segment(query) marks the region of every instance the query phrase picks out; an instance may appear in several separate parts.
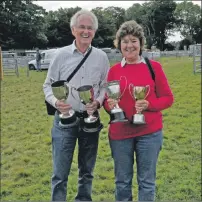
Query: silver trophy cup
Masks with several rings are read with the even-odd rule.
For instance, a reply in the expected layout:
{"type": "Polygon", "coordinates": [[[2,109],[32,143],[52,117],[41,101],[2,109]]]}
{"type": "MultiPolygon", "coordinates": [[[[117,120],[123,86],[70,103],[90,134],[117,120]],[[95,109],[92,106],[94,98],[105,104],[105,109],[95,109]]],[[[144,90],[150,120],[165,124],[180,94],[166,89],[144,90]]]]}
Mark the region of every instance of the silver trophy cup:
{"type": "MultiPolygon", "coordinates": [[[[122,77],[121,76],[120,80],[115,80],[108,82],[104,85],[106,89],[106,93],[109,99],[110,98],[118,101],[122,96],[124,93],[126,89],[127,83],[127,79],[126,82],[125,88],[124,90],[122,94],[121,95],[120,86],[120,81],[122,77]]],[[[115,107],[110,111],[110,123],[120,122],[124,122],[128,121],[125,116],[125,114],[123,110],[119,107],[118,102],[115,107]]]]}
{"type": "MultiPolygon", "coordinates": [[[[132,97],[135,101],[138,100],[142,100],[146,99],[146,98],[148,95],[150,91],[150,87],[149,85],[143,86],[135,86],[132,84],[130,84],[129,87],[129,91],[132,97]]],[[[136,113],[138,114],[134,114],[132,118],[132,123],[135,124],[146,124],[144,115],[141,113],[136,113]]]]}
{"type": "MultiPolygon", "coordinates": [[[[100,131],[103,127],[103,126],[100,121],[99,114],[97,115],[99,116],[90,115],[89,114],[87,118],[84,118],[84,126],[81,128],[86,132],[95,132],[100,131]]],[[[72,89],[77,91],[81,102],[82,103],[85,105],[88,103],[89,103],[93,102],[94,98],[94,93],[93,86],[89,85],[86,85],[82,86],[77,89],[76,90],[73,86],[72,89]]],[[[73,94],[72,92],[72,96],[75,98],[73,94]]]]}
{"type": "MultiPolygon", "coordinates": [[[[67,84],[67,81],[65,80],[58,80],[60,81],[53,82],[51,85],[53,94],[58,100],[66,102],[66,100],[68,97],[70,90],[67,84]]],[[[77,118],[74,110],[68,110],[70,111],[64,114],[60,113],[59,115],[60,119],[59,123],[61,126],[65,126],[65,125],[74,123],[75,122],[77,118]]]]}

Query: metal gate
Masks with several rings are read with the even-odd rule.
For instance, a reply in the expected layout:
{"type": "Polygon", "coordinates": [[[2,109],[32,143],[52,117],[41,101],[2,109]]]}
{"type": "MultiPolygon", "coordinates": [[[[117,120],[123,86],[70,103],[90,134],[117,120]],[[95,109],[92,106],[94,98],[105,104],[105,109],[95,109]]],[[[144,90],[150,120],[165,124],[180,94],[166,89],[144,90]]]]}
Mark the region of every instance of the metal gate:
{"type": "Polygon", "coordinates": [[[18,64],[17,58],[17,54],[12,52],[13,53],[9,52],[3,52],[2,55],[2,60],[3,72],[4,76],[8,76],[17,75],[15,76],[19,77],[18,64]]]}

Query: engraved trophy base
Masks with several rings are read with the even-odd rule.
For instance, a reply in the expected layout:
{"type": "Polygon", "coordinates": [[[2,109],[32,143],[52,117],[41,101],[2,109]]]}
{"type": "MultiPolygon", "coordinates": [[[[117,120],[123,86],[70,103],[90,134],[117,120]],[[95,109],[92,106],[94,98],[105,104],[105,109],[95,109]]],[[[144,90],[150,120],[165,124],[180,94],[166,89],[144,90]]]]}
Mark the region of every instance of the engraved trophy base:
{"type": "Polygon", "coordinates": [[[98,121],[98,117],[92,116],[90,116],[86,118],[85,117],[84,122],[88,124],[89,123],[94,123],[98,121]]]}
{"type": "Polygon", "coordinates": [[[110,118],[110,122],[109,123],[123,122],[127,122],[129,120],[127,119],[126,119],[124,111],[120,108],[115,108],[111,110],[110,118]]]}
{"type": "Polygon", "coordinates": [[[97,110],[96,110],[92,116],[88,116],[87,112],[85,112],[85,117],[87,117],[83,119],[83,120],[82,127],[81,125],[83,131],[85,132],[92,133],[98,132],[103,128],[103,124],[100,121],[99,114],[97,110]]]}
{"type": "Polygon", "coordinates": [[[103,125],[100,121],[99,117],[95,117],[96,119],[95,118],[93,122],[86,122],[89,118],[84,119],[84,123],[83,128],[82,126],[83,131],[90,133],[99,132],[103,127],[103,125]]]}
{"type": "Polygon", "coordinates": [[[134,114],[133,116],[132,123],[135,124],[146,124],[145,119],[143,114],[134,114]]]}
{"type": "Polygon", "coordinates": [[[72,110],[70,110],[69,113],[69,115],[59,114],[60,120],[59,124],[61,125],[59,126],[63,126],[63,127],[67,125],[72,125],[77,122],[77,117],[74,111],[72,110]]]}

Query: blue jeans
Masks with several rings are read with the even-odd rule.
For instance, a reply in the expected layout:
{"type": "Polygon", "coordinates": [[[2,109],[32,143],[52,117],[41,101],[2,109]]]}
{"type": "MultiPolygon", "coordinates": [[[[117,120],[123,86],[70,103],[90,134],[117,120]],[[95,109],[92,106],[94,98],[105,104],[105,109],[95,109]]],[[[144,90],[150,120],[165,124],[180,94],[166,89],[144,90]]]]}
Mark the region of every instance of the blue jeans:
{"type": "Polygon", "coordinates": [[[95,165],[97,153],[98,145],[99,133],[93,133],[89,134],[82,131],[80,127],[80,121],[73,125],[68,125],[68,127],[62,128],[59,125],[59,118],[56,112],[54,123],[52,130],[52,149],[53,165],[52,188],[52,192],[51,201],[66,201],[67,189],[68,175],[69,175],[73,157],[73,155],[77,139],[78,139],[78,167],[79,171],[78,188],[78,192],[75,198],[76,201],[92,201],[91,194],[92,190],[93,170],[95,165]]]}
{"type": "Polygon", "coordinates": [[[131,138],[122,140],[109,140],[112,153],[112,156],[114,160],[115,172],[115,185],[116,183],[115,197],[116,201],[133,201],[132,192],[133,167],[134,161],[134,152],[136,156],[137,173],[138,191],[138,201],[154,201],[155,195],[156,168],[158,156],[162,146],[163,138],[161,129],[160,131],[150,134],[138,137],[131,138]]]}

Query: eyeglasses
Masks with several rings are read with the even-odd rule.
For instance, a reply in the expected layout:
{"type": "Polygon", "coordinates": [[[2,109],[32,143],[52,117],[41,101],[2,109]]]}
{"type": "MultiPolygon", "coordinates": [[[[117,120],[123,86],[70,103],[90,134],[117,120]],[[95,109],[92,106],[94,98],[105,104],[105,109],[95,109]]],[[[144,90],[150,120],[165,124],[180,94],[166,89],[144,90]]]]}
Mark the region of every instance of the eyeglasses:
{"type": "Polygon", "coordinates": [[[87,29],[89,31],[93,31],[94,30],[92,26],[87,26],[81,25],[77,27],[78,29],[83,30],[87,29]]]}

